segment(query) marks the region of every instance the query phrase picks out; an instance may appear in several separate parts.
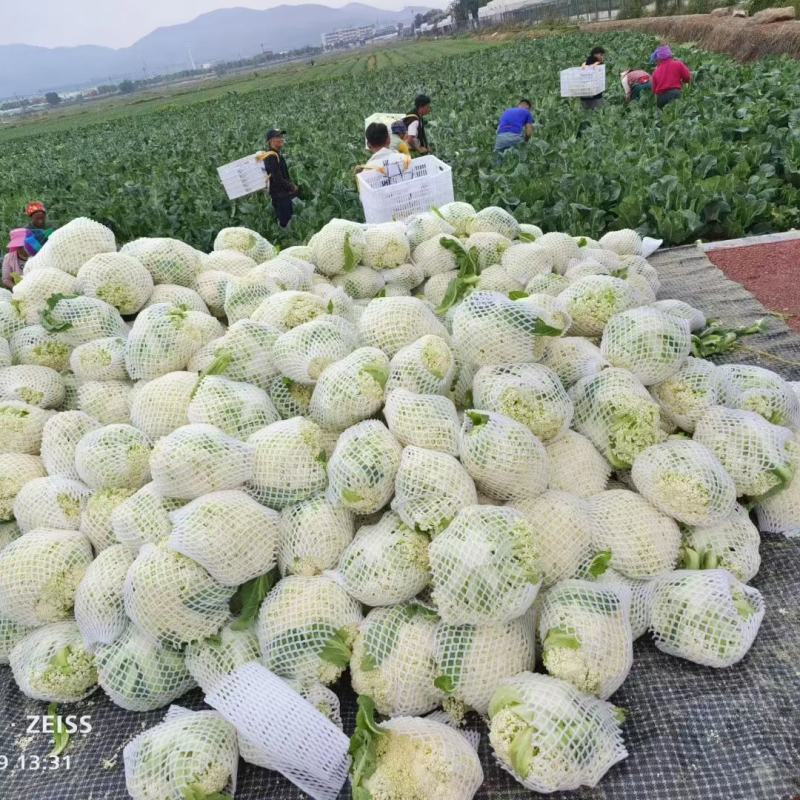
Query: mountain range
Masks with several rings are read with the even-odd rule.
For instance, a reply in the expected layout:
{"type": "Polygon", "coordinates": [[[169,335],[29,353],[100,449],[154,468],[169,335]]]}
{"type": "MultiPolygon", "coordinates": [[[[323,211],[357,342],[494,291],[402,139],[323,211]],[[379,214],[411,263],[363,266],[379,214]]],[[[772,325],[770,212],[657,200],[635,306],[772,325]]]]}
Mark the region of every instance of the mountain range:
{"type": "Polygon", "coordinates": [[[264,50],[283,51],[320,44],[322,34],[342,28],[372,24],[384,25],[410,22],[416,13],[425,11],[429,7],[407,7],[399,11],[389,11],[358,3],[351,3],[338,9],[316,4],[282,5],[264,10],[241,8],[222,9],[203,14],[188,22],[156,29],[129,47],[117,49],[92,45],[84,46],[47,48],[22,44],[0,45],[0,98],[37,93],[49,90],[63,90],[182,70],[205,63],[251,57],[264,50]]]}

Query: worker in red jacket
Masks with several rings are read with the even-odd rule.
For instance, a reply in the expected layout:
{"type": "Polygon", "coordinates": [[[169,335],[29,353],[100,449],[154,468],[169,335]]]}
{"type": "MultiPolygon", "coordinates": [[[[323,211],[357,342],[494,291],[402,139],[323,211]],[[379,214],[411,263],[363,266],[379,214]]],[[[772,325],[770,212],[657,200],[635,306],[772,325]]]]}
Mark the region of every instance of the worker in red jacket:
{"type": "Polygon", "coordinates": [[[681,96],[683,86],[691,82],[691,73],[683,62],[678,59],[674,58],[670,46],[664,45],[656,49],[654,56],[657,65],[652,77],[652,86],[656,99],[658,108],[662,108],[669,103],[677,99],[681,96]]]}

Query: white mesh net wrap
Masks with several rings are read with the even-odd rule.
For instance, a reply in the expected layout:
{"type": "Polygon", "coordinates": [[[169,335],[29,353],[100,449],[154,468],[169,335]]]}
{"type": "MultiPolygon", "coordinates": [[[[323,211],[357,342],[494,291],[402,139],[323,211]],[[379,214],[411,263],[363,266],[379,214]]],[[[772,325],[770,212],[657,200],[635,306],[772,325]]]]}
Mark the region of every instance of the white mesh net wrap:
{"type": "Polygon", "coordinates": [[[432,212],[423,212],[413,216],[406,221],[406,235],[412,248],[415,248],[423,242],[443,234],[450,234],[454,233],[454,228],[447,222],[443,218],[432,212]]]}
{"type": "Polygon", "coordinates": [[[313,497],[327,487],[326,460],[321,429],[313,421],[298,417],[276,422],[253,434],[247,442],[254,451],[254,466],[251,479],[247,485],[248,492],[261,503],[277,510],[313,497]]]}
{"type": "Polygon", "coordinates": [[[545,249],[532,242],[515,243],[503,252],[501,259],[501,265],[510,276],[524,286],[532,279],[538,275],[551,273],[554,261],[552,255],[545,249]]]}
{"type": "Polygon", "coordinates": [[[268,425],[278,421],[280,417],[267,393],[262,389],[247,383],[234,381],[220,376],[210,375],[201,379],[187,410],[188,422],[195,424],[208,424],[216,426],[230,436],[245,441],[254,433],[268,425]]]}
{"type": "Polygon", "coordinates": [[[722,390],[720,404],[733,408],[749,410],[759,414],[771,423],[797,429],[800,425],[800,401],[790,385],[774,372],[753,365],[737,364],[723,364],[718,367],[722,390]]]}
{"type": "Polygon", "coordinates": [[[521,513],[511,508],[484,506],[469,506],[460,511],[450,525],[433,540],[429,549],[434,601],[443,621],[450,624],[477,624],[506,622],[522,615],[533,603],[541,583],[538,554],[534,542],[534,528],[521,513]]]}
{"type": "Polygon", "coordinates": [[[613,366],[628,369],[646,385],[658,383],[670,377],[682,366],[690,351],[691,339],[688,322],[652,308],[642,307],[619,313],[609,319],[604,329],[600,349],[602,354],[613,366]]]}
{"type": "Polygon", "coordinates": [[[719,406],[710,407],[696,424],[694,440],[704,445],[716,455],[725,470],[734,480],[737,496],[757,497],[786,485],[790,479],[793,471],[792,456],[796,449],[789,429],[773,425],[754,412],[729,409],[719,406]]]}
{"type": "Polygon", "coordinates": [[[570,334],[580,336],[599,337],[610,318],[614,315],[632,308],[637,304],[634,289],[625,280],[605,275],[591,275],[579,279],[571,284],[557,296],[572,319],[570,334]]]}
{"type": "Polygon", "coordinates": [[[257,638],[251,626],[241,630],[230,624],[222,628],[218,635],[187,644],[184,652],[186,667],[205,694],[211,693],[219,683],[240,666],[259,659],[260,651],[257,638]]]}
{"type": "Polygon", "coordinates": [[[257,232],[245,227],[227,227],[220,230],[215,239],[213,247],[214,251],[229,250],[235,250],[253,259],[258,264],[273,257],[274,249],[270,242],[257,232]]]}
{"type": "Polygon", "coordinates": [[[425,335],[435,335],[447,341],[449,334],[430,307],[424,301],[411,297],[386,297],[373,299],[367,306],[358,323],[358,330],[364,345],[379,348],[390,358],[403,348],[425,335]]]}
{"type": "Polygon", "coordinates": [[[458,265],[455,254],[440,244],[442,239],[459,242],[453,235],[444,234],[424,241],[414,249],[412,258],[414,263],[421,268],[426,278],[430,278],[442,274],[457,271],[458,265]]]}
{"type": "MultiPolygon", "coordinates": [[[[731,514],[727,517],[712,524],[692,527],[684,531],[684,546],[692,549],[701,563],[711,562],[714,566],[727,570],[739,580],[746,583],[756,575],[760,566],[760,557],[759,550],[761,537],[758,529],[752,522],[746,509],[740,505],[736,504],[731,514]]],[[[759,523],[763,528],[761,506],[756,506],[759,523]]],[[[783,492],[774,496],[776,500],[791,492],[790,487],[783,492]]],[[[771,502],[774,498],[769,498],[765,503],[771,502]]]]}
{"type": "Polygon", "coordinates": [[[660,425],[659,407],[652,399],[643,385],[628,371],[610,367],[595,375],[581,380],[569,392],[575,407],[574,426],[577,431],[588,437],[615,468],[626,469],[630,466],[638,453],[650,446],[664,440],[666,436],[660,425]]]}
{"type": "Polygon", "coordinates": [[[0,453],[18,452],[28,454],[38,454],[41,444],[43,428],[47,420],[55,413],[20,401],[0,401],[0,453]]]}
{"type": "Polygon", "coordinates": [[[390,360],[389,375],[386,385],[387,393],[398,388],[421,394],[447,394],[456,371],[455,359],[446,340],[437,336],[427,335],[400,349],[390,360]]]}
{"type": "Polygon", "coordinates": [[[10,620],[0,618],[0,665],[7,665],[9,662],[9,656],[14,647],[33,629],[10,620]]]}
{"type": "Polygon", "coordinates": [[[315,383],[325,368],[349,355],[357,345],[358,335],[354,327],[341,317],[326,316],[296,327],[278,337],[273,347],[272,358],[276,367],[284,376],[301,383],[315,383]]]}
{"type": "Polygon", "coordinates": [[[546,340],[543,354],[540,362],[554,371],[559,377],[565,387],[569,388],[581,379],[594,375],[606,367],[608,363],[599,348],[589,340],[581,337],[551,337],[546,340]]]}
{"type": "Polygon", "coordinates": [[[163,707],[195,686],[195,682],[187,670],[182,652],[166,647],[161,647],[151,641],[134,626],[130,625],[112,644],[99,646],[95,654],[99,684],[115,705],[131,711],[148,711],[163,707]]]}
{"type": "Polygon", "coordinates": [[[442,303],[444,299],[452,281],[458,277],[458,271],[454,269],[444,272],[436,274],[427,279],[422,289],[422,293],[421,298],[428,302],[434,308],[438,308],[442,303]]]}
{"type": "Polygon", "coordinates": [[[451,455],[458,455],[459,423],[455,406],[450,399],[437,394],[416,394],[398,387],[388,393],[383,411],[390,431],[402,445],[410,445],[439,451],[451,455]]]}
{"type": "MultiPolygon", "coordinates": [[[[784,489],[766,498],[761,498],[755,508],[760,530],[781,533],[787,536],[794,536],[800,534],[800,480],[797,476],[798,458],[796,454],[793,460],[794,474],[784,489]]],[[[797,434],[795,434],[795,443],[792,448],[797,448],[797,434]]]]}
{"type": "Polygon", "coordinates": [[[141,488],[113,509],[111,516],[111,525],[115,536],[119,542],[135,550],[145,543],[155,543],[169,536],[172,528],[169,512],[180,506],[183,501],[161,497],[152,481],[141,488]]]}
{"type": "Polygon", "coordinates": [[[446,690],[445,707],[457,721],[465,709],[473,709],[482,715],[487,715],[490,700],[496,686],[503,680],[524,671],[533,669],[535,661],[535,640],[532,614],[527,614],[517,619],[503,624],[487,625],[449,625],[441,623],[436,628],[434,654],[436,664],[437,684],[446,690]]]}
{"type": "Polygon", "coordinates": [[[677,563],[681,540],[680,531],[676,522],[659,511],[640,495],[623,489],[615,489],[602,492],[588,499],[594,525],[592,531],[595,546],[598,551],[611,551],[610,565],[628,577],[642,579],[654,577],[674,568],[677,563]]]}
{"type": "Polygon", "coordinates": [[[137,384],[131,399],[130,418],[132,424],[141,430],[154,441],[189,423],[187,410],[194,392],[198,385],[198,375],[193,372],[171,372],[151,380],[137,384]]]}
{"type": "Polygon", "coordinates": [[[138,735],[125,746],[123,753],[127,791],[134,800],[153,800],[156,796],[165,800],[183,800],[187,797],[212,796],[231,786],[231,796],[235,790],[238,755],[237,733],[233,726],[214,711],[191,711],[172,707],[163,722],[138,735]]]}
{"type": "Polygon", "coordinates": [[[264,299],[252,314],[251,319],[257,322],[272,325],[283,331],[293,328],[327,314],[327,304],[324,299],[313,293],[302,291],[287,290],[273,294],[264,299]]]}
{"type": "Polygon", "coordinates": [[[115,380],[127,380],[128,376],[124,363],[125,338],[114,336],[94,340],[80,345],[73,350],[69,358],[69,364],[79,382],[115,380]]]}
{"type": "Polygon", "coordinates": [[[45,625],[31,632],[17,644],[9,654],[9,662],[17,685],[24,694],[33,699],[57,703],[71,703],[80,701],[97,689],[97,673],[92,655],[87,651],[77,626],[73,621],[63,621],[45,625]]]}
{"type": "Polygon", "coordinates": [[[764,600],[758,590],[741,583],[724,569],[707,570],[680,570],[660,577],[654,586],[651,604],[650,625],[657,647],[667,653],[707,666],[719,668],[731,666],[744,657],[755,639],[765,612],[764,600]]]}
{"type": "Polygon", "coordinates": [[[81,266],[78,271],[75,286],[76,293],[100,299],[115,307],[122,315],[129,315],[138,312],[149,298],[153,288],[153,279],[148,270],[134,257],[119,252],[96,254],[81,266]]]}
{"type": "Polygon", "coordinates": [[[633,658],[631,621],[630,623],[631,590],[624,586],[605,585],[574,579],[560,582],[544,593],[538,616],[538,632],[543,645],[542,660],[549,674],[572,684],[581,691],[607,699],[620,687],[631,669],[633,658]]]}
{"type": "Polygon", "coordinates": [[[328,476],[329,480],[328,499],[360,514],[369,514],[378,511],[388,503],[394,491],[394,482],[400,463],[402,448],[386,427],[378,421],[367,420],[347,429],[340,437],[328,464],[328,476]]]}
{"type": "Polygon", "coordinates": [[[548,461],[547,452],[537,437],[524,425],[515,420],[498,413],[467,410],[464,415],[460,437],[460,454],[463,465],[474,480],[479,491],[494,499],[503,501],[526,497],[534,497],[544,492],[548,484],[548,461]]]}
{"type": "Polygon", "coordinates": [[[505,296],[512,292],[523,290],[523,284],[510,276],[500,264],[495,264],[482,270],[477,280],[474,285],[475,290],[484,293],[500,293],[505,296]]]}
{"type": "Polygon", "coordinates": [[[389,361],[382,351],[373,347],[363,347],[354,351],[349,355],[323,370],[314,388],[309,409],[310,415],[323,427],[341,430],[375,414],[383,405],[384,391],[389,371],[389,361]]]}
{"type": "Polygon", "coordinates": [[[330,503],[322,494],[304,501],[288,506],[281,511],[277,559],[281,574],[313,575],[335,567],[342,553],[353,538],[355,527],[354,515],[348,510],[330,503]]]}
{"type": "Polygon", "coordinates": [[[548,488],[571,492],[583,497],[588,497],[605,489],[611,474],[611,466],[587,437],[569,429],[557,440],[548,444],[546,448],[549,474],[548,488]]]}
{"type": "Polygon", "coordinates": [[[230,325],[243,319],[249,319],[264,300],[279,291],[275,283],[268,278],[251,274],[245,277],[231,278],[227,283],[224,290],[223,311],[230,325]]]}
{"type": "Polygon", "coordinates": [[[439,705],[443,694],[435,686],[434,638],[437,622],[435,614],[413,603],[371,610],[361,624],[353,648],[351,671],[353,690],[360,695],[367,695],[374,700],[376,709],[382,714],[392,716],[427,713],[439,705]]]}
{"type": "Polygon", "coordinates": [[[475,408],[500,413],[523,424],[544,443],[557,438],[569,427],[573,417],[573,404],[555,373],[539,364],[511,364],[481,367],[475,375],[473,382],[473,399],[475,408]]]}
{"type": "Polygon", "coordinates": [[[315,800],[336,800],[346,780],[349,763],[347,736],[282,680],[259,664],[251,663],[240,667],[220,682],[205,700],[236,728],[241,756],[244,760],[265,768],[277,770],[315,800]]]}
{"type": "Polygon", "coordinates": [[[75,293],[75,278],[59,269],[52,267],[41,267],[33,270],[27,264],[23,277],[13,289],[14,310],[16,310],[19,323],[9,331],[9,336],[17,328],[21,328],[23,324],[32,325],[39,322],[41,312],[45,310],[48,300],[54,295],[71,295],[75,293]]]}
{"type": "Polygon", "coordinates": [[[332,219],[308,240],[313,261],[319,273],[329,276],[333,276],[344,272],[347,267],[358,263],[362,258],[366,244],[366,238],[363,225],[346,220],[338,219],[332,219]]]}
{"type": "Polygon", "coordinates": [[[159,304],[167,304],[174,307],[184,307],[188,310],[209,314],[209,310],[202,298],[195,289],[173,284],[157,284],[154,288],[144,308],[159,304]]]}
{"type": "Polygon", "coordinates": [[[65,391],[63,381],[59,373],[49,367],[33,365],[15,365],[0,369],[0,400],[9,401],[21,401],[44,408],[54,408],[60,406],[64,398],[65,391]]]}
{"type": "Polygon", "coordinates": [[[733,481],[713,454],[705,447],[697,442],[686,440],[670,440],[642,451],[634,461],[630,475],[637,490],[660,511],[687,525],[705,525],[721,520],[732,512],[736,498],[736,491],[733,481]]]}
{"type": "Polygon", "coordinates": [[[9,343],[4,337],[0,337],[0,368],[11,366],[12,358],[11,351],[9,343]]]}
{"type": "Polygon", "coordinates": [[[430,580],[428,557],[428,537],[406,526],[394,512],[386,512],[376,524],[361,527],[354,538],[341,555],[338,568],[343,580],[343,586],[351,596],[368,606],[386,606],[412,599],[426,587],[430,580]]]}
{"type": "Polygon", "coordinates": [[[130,420],[130,405],[133,394],[131,384],[126,381],[92,381],[78,385],[77,390],[77,408],[104,425],[127,424],[130,420]]]}
{"type": "Polygon", "coordinates": [[[118,542],[111,526],[111,517],[115,508],[134,494],[135,489],[125,488],[108,488],[96,492],[89,497],[81,513],[80,530],[91,542],[96,554],[118,542]]]}
{"type": "Polygon", "coordinates": [[[700,310],[695,308],[683,301],[676,299],[659,299],[650,305],[666,313],[685,319],[689,322],[691,331],[694,332],[704,329],[707,323],[705,314],[700,310]]]}
{"type": "Polygon", "coordinates": [[[46,474],[42,458],[30,454],[9,453],[0,455],[0,523],[12,520],[14,516],[13,505],[18,492],[31,481],[40,478],[44,478],[46,474]]]}
{"type": "Polygon", "coordinates": [[[202,261],[202,270],[197,277],[198,281],[203,274],[208,271],[220,271],[238,277],[247,275],[257,266],[257,262],[249,255],[236,249],[216,249],[210,253],[205,255],[202,261]]]}
{"type": "Polygon", "coordinates": [[[612,766],[628,756],[622,737],[617,709],[609,703],[578,691],[570,684],[552,677],[525,672],[502,682],[495,693],[490,708],[490,726],[489,739],[500,765],[530,790],[543,793],[577,789],[582,786],[594,787],[612,766]]]}
{"type": "Polygon", "coordinates": [[[85,643],[90,647],[100,644],[110,644],[124,632],[127,622],[124,608],[123,588],[127,572],[135,558],[135,553],[125,545],[117,544],[106,549],[90,564],[76,591],[74,613],[76,622],[85,643]]]}
{"type": "Polygon", "coordinates": [[[117,310],[112,306],[98,299],[81,296],[67,296],[55,295],[48,300],[47,308],[41,315],[43,325],[49,330],[59,333],[65,343],[76,346],[98,338],[113,336],[126,336],[128,328],[117,310]]]}
{"type": "Polygon", "coordinates": [[[202,253],[178,240],[167,238],[140,238],[125,244],[120,252],[137,258],[150,273],[155,284],[175,284],[186,287],[194,287],[197,272],[201,269],[202,253]]]}
{"type": "Polygon", "coordinates": [[[717,366],[706,360],[689,357],[685,363],[679,370],[666,380],[650,387],[651,394],[658,402],[667,418],[681,429],[691,434],[694,430],[697,421],[709,407],[719,404],[722,394],[721,375],[717,366]]]}
{"type": "Polygon", "coordinates": [[[588,505],[583,498],[565,491],[551,490],[535,498],[519,499],[512,501],[515,509],[524,514],[535,532],[533,537],[538,557],[538,563],[541,570],[543,586],[547,587],[565,579],[577,576],[591,561],[594,554],[592,538],[592,520],[588,505]]]}
{"type": "Polygon", "coordinates": [[[90,543],[80,532],[49,529],[39,529],[28,532],[6,545],[0,552],[0,617],[30,626],[63,620],[71,615],[76,589],[93,557],[90,543]]]}
{"type": "Polygon", "coordinates": [[[75,467],[82,481],[90,487],[96,490],[107,488],[129,488],[136,489],[145,484],[150,478],[150,468],[149,461],[151,452],[149,439],[138,429],[126,424],[112,424],[90,431],[84,435],[78,443],[75,450],[75,467]]]}
{"type": "Polygon", "coordinates": [[[462,507],[477,504],[477,494],[472,478],[456,458],[441,452],[410,446],[403,450],[395,482],[395,496],[390,505],[408,527],[433,535],[442,531],[462,507]]]}
{"type": "Polygon", "coordinates": [[[381,272],[366,266],[359,266],[349,272],[332,278],[333,285],[340,288],[353,298],[359,300],[368,300],[373,298],[385,289],[385,281],[381,272]]]}
{"type": "Polygon", "coordinates": [[[350,651],[357,627],[362,618],[361,607],[335,580],[326,576],[289,576],[282,579],[269,594],[262,604],[257,623],[257,632],[264,666],[282,677],[331,685],[339,678],[349,663],[350,651]]]}
{"type": "Polygon", "coordinates": [[[254,470],[254,451],[251,445],[229,436],[215,426],[204,424],[191,424],[180,428],[159,440],[153,449],[150,463],[154,485],[158,492],[168,497],[190,500],[210,492],[239,487],[252,478],[254,470]]]}
{"type": "Polygon", "coordinates": [[[223,317],[227,286],[230,282],[235,282],[235,278],[231,274],[214,269],[201,272],[197,277],[197,291],[210,313],[217,317],[223,317]]]}
{"type": "Polygon", "coordinates": [[[215,634],[226,621],[229,615],[228,602],[236,589],[226,587],[212,578],[205,569],[187,557],[169,550],[165,544],[157,545],[145,544],[128,571],[124,586],[124,601],[126,614],[145,636],[159,644],[178,648],[191,641],[215,634]]]}
{"type": "Polygon", "coordinates": [[[113,253],[116,249],[116,242],[113,232],[104,225],[84,217],[79,217],[56,229],[49,237],[46,243],[35,257],[37,268],[41,265],[58,269],[73,275],[77,274],[81,266],[93,256],[100,253],[113,253]]]}
{"type": "Polygon", "coordinates": [[[631,594],[630,615],[630,622],[634,641],[648,631],[649,625],[649,620],[652,591],[655,585],[655,579],[649,580],[640,580],[628,578],[621,573],[607,567],[601,574],[596,576],[588,575],[588,580],[593,580],[600,584],[629,590],[631,594]]]}
{"type": "Polygon", "coordinates": [[[22,328],[13,333],[7,343],[3,338],[1,347],[6,354],[0,360],[0,367],[10,367],[12,362],[17,365],[31,365],[48,367],[59,372],[68,369],[72,346],[66,342],[61,334],[48,332],[42,325],[33,325],[22,328]]]}
{"type": "Polygon", "coordinates": [[[173,526],[168,543],[172,549],[192,559],[206,569],[212,578],[224,585],[235,587],[269,571],[274,567],[278,533],[279,513],[261,505],[242,491],[230,490],[205,494],[170,514],[173,526]]]}

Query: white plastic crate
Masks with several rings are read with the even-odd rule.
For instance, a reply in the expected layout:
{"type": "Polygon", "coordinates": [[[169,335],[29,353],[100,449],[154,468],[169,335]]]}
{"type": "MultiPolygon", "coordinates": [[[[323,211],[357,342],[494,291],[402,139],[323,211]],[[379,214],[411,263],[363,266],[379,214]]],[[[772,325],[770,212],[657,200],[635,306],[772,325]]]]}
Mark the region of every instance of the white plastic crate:
{"type": "Polygon", "coordinates": [[[386,176],[374,170],[365,170],[357,175],[360,196],[366,222],[372,224],[406,219],[417,213],[428,211],[434,206],[438,207],[454,200],[451,167],[431,154],[412,159],[408,172],[404,175],[386,176]]]}
{"type": "Polygon", "coordinates": [[[560,72],[561,97],[591,97],[605,91],[606,85],[605,65],[593,65],[566,69],[560,72]]]}

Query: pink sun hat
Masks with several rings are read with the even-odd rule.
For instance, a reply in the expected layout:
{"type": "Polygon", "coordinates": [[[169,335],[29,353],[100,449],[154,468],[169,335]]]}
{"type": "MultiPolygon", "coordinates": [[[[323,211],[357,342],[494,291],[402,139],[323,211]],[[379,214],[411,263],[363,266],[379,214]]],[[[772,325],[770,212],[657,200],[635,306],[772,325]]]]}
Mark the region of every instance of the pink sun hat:
{"type": "Polygon", "coordinates": [[[12,251],[24,246],[27,230],[26,228],[18,228],[10,230],[10,240],[6,250],[12,251]]]}

